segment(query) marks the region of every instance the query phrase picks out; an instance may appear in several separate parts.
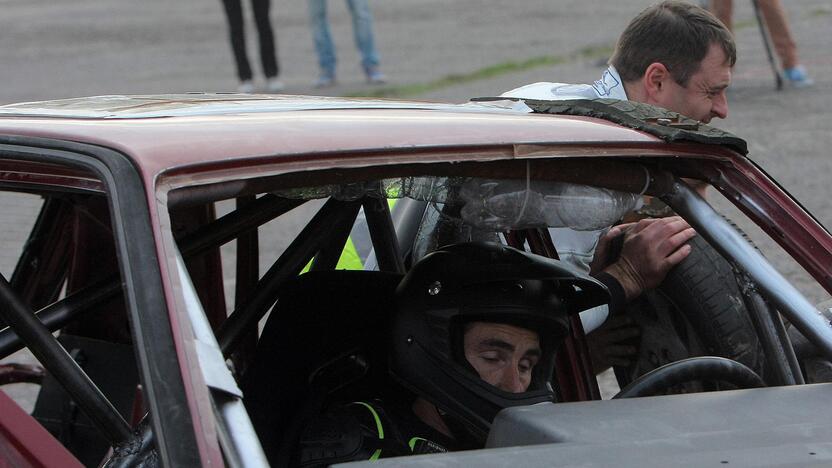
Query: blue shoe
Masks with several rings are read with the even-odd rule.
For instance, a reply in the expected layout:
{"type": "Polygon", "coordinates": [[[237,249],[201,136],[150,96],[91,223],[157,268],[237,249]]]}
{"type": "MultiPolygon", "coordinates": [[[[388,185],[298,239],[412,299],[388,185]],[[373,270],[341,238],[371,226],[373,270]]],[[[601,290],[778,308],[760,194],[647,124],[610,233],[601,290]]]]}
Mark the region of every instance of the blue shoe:
{"type": "Polygon", "coordinates": [[[795,88],[802,88],[812,86],[814,82],[808,75],[804,67],[802,66],[795,66],[795,67],[784,69],[783,73],[788,83],[795,88]]]}
{"type": "Polygon", "coordinates": [[[336,82],[334,74],[323,73],[313,82],[313,86],[318,89],[322,88],[326,88],[334,86],[336,82]]]}
{"type": "Polygon", "coordinates": [[[386,77],[383,73],[379,71],[377,67],[369,67],[364,69],[367,77],[367,82],[371,84],[383,84],[387,82],[386,77]]]}

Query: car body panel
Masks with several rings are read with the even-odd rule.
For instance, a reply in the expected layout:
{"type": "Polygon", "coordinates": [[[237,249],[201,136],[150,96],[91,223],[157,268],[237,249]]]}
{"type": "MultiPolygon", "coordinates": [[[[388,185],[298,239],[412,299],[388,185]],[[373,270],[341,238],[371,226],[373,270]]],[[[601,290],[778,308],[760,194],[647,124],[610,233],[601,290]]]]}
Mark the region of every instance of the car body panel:
{"type": "MultiPolygon", "coordinates": [[[[0,188],[38,193],[43,190],[111,197],[125,281],[134,286],[132,316],[136,323],[153,316],[170,336],[148,328],[136,334],[145,378],[158,382],[160,390],[184,394],[168,400],[146,387],[153,412],[181,419],[165,428],[157,421],[154,430],[168,443],[175,444],[179,429],[189,438],[171,459],[182,463],[221,467],[225,460],[218,440],[223,437],[201,363],[189,307],[198,306],[184,294],[192,280],[182,273],[172,211],[238,197],[252,197],[273,187],[288,188],[382,178],[403,174],[447,174],[509,170],[503,177],[522,179],[536,167],[534,161],[582,164],[589,159],[606,168],[619,162],[635,171],[633,180],[607,170],[607,182],[626,184],[633,193],[645,193],[669,173],[706,180],[739,206],[804,266],[828,292],[832,292],[832,236],[747,157],[720,145],[686,142],[668,143],[653,135],[592,117],[531,114],[510,107],[304,97],[282,98],[211,95],[104,97],[0,106],[0,151],[19,156],[0,159],[0,188]],[[154,363],[173,360],[178,373],[172,388],[165,388],[164,373],[154,363]],[[153,355],[154,337],[173,344],[168,356],[153,355]],[[174,415],[182,401],[183,415],[174,415]]],[[[438,457],[456,467],[475,463],[497,467],[523,450],[514,448],[438,457]]],[[[547,449],[534,448],[542,455],[528,455],[545,466],[547,449]]],[[[592,448],[577,448],[575,461],[592,453],[592,448]]],[[[419,464],[417,458],[384,463],[419,464]]],[[[15,423],[0,417],[0,426],[15,423]]]]}
{"type": "Polygon", "coordinates": [[[8,466],[34,466],[78,468],[82,466],[74,456],[51,436],[44,428],[26,413],[2,391],[0,391],[0,456],[8,466]]]}

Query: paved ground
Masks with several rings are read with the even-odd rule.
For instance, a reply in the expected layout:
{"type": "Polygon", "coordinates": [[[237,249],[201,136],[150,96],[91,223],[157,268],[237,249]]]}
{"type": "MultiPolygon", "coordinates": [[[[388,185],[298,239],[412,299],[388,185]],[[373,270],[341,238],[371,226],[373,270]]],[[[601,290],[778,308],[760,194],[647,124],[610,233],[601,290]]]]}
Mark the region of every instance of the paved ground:
{"type": "MultiPolygon", "coordinates": [[[[0,0],[0,38],[0,104],[89,95],[179,92],[186,91],[234,91],[236,84],[220,1],[197,0],[122,2],[107,0],[75,0],[69,3],[46,0],[0,0]]],[[[589,82],[597,77],[616,37],[629,19],[652,1],[628,0],[605,2],[530,0],[373,0],[377,40],[391,91],[399,90],[412,98],[461,102],[473,96],[490,95],[533,81],[589,82]],[[547,55],[552,65],[537,68],[511,65],[547,55]],[[496,65],[498,70],[515,70],[477,79],[477,71],[496,65]],[[442,78],[457,85],[440,86],[442,78]]],[[[832,173],[830,110],[832,106],[832,1],[806,0],[786,4],[804,62],[817,82],[813,89],[775,91],[749,2],[737,2],[735,21],[740,58],[731,92],[731,116],[719,125],[749,140],[752,156],[826,225],[832,227],[832,204],[828,204],[828,174],[832,173]]],[[[282,75],[290,94],[316,94],[309,84],[317,72],[303,0],[274,1],[272,16],[278,39],[282,75]]],[[[340,50],[339,86],[325,90],[325,94],[366,94],[380,90],[363,83],[344,1],[330,1],[333,32],[340,50]]],[[[825,299],[825,293],[808,288],[798,269],[773,252],[771,257],[815,300],[825,299]]],[[[30,215],[22,201],[4,198],[0,202],[6,215],[16,210],[19,228],[30,215]]],[[[4,229],[0,242],[2,250],[19,248],[21,230],[4,229]]],[[[249,33],[250,52],[257,50],[254,35],[249,33]]],[[[0,256],[0,271],[8,273],[9,267],[0,256]]]]}

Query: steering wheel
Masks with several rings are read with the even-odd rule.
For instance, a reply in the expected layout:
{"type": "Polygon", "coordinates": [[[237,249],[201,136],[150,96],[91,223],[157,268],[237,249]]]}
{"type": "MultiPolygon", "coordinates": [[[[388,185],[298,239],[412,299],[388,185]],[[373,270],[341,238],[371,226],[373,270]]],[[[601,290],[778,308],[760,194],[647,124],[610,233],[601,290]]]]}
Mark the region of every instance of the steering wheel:
{"type": "Polygon", "coordinates": [[[655,395],[660,392],[678,384],[699,380],[721,381],[729,383],[741,388],[756,388],[765,386],[764,382],[759,375],[743,364],[730,359],[713,356],[694,357],[670,363],[653,370],[639,377],[614,396],[613,399],[655,395]]]}

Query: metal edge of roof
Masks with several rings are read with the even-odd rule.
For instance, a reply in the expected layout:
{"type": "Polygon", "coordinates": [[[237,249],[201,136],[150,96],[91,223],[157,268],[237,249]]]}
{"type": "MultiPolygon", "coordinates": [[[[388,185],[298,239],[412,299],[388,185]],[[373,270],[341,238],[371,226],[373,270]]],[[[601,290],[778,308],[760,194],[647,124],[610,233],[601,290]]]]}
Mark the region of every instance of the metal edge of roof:
{"type": "Polygon", "coordinates": [[[507,100],[483,103],[473,102],[458,104],[396,100],[329,97],[319,96],[290,96],[197,93],[167,95],[109,95],[46,101],[27,102],[0,106],[0,117],[91,119],[115,120],[197,116],[251,114],[311,110],[390,109],[436,110],[458,112],[494,112],[527,113],[529,109],[507,100]]]}

